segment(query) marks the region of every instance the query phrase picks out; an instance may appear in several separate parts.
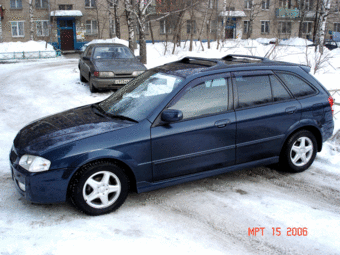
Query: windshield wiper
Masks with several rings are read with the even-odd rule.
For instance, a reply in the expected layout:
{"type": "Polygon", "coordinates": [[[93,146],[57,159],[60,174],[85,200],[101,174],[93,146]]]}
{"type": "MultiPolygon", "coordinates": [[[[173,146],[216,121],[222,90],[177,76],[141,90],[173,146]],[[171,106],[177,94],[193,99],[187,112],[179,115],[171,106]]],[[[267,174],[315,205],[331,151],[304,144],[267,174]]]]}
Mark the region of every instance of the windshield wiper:
{"type": "Polygon", "coordinates": [[[102,117],[106,117],[105,111],[97,104],[92,104],[91,107],[93,111],[96,115],[98,115],[102,117]]]}
{"type": "Polygon", "coordinates": [[[109,113],[106,112],[107,116],[111,117],[112,118],[116,118],[124,120],[128,120],[133,122],[138,123],[138,121],[129,117],[122,115],[117,115],[109,113]]]}

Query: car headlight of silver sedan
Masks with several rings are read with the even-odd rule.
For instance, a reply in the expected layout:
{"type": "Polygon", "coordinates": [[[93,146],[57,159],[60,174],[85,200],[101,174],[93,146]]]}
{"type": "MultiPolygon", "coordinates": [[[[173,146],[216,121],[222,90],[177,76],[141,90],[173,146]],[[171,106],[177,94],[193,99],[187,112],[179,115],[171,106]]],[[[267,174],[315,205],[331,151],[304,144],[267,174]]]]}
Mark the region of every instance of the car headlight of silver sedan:
{"type": "Polygon", "coordinates": [[[51,163],[52,162],[44,158],[37,156],[30,155],[26,154],[21,157],[19,163],[20,166],[31,172],[40,172],[49,170],[51,163]]]}
{"type": "Polygon", "coordinates": [[[131,74],[134,76],[137,76],[145,72],[143,71],[135,71],[131,74]]]}
{"type": "Polygon", "coordinates": [[[105,78],[110,78],[115,76],[114,72],[94,72],[94,76],[96,77],[105,78]]]}

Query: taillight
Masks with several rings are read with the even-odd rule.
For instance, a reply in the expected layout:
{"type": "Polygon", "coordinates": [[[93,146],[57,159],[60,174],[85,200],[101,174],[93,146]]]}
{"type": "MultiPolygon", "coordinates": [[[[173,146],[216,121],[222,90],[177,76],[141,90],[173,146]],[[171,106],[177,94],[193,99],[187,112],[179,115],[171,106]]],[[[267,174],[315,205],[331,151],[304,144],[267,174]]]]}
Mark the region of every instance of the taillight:
{"type": "Polygon", "coordinates": [[[328,101],[330,105],[332,111],[332,115],[334,115],[334,111],[333,107],[334,103],[334,98],[333,100],[332,96],[329,96],[328,101]]]}
{"type": "Polygon", "coordinates": [[[99,72],[97,71],[95,71],[94,74],[95,77],[99,77],[99,72]]]}

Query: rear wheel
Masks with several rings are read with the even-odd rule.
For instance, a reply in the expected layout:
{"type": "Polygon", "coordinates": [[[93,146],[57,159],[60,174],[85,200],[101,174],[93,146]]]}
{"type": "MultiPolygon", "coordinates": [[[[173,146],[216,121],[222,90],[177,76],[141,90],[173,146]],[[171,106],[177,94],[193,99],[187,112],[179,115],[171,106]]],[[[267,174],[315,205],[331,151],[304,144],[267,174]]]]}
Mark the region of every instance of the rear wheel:
{"type": "Polygon", "coordinates": [[[102,161],[100,162],[95,162],[85,166],[75,175],[70,186],[70,194],[71,200],[76,207],[85,213],[91,215],[100,215],[112,212],[120,207],[124,202],[128,195],[129,185],[128,179],[123,170],[123,169],[110,162],[102,161]]]}
{"type": "Polygon", "coordinates": [[[282,169],[287,171],[294,172],[301,172],[305,170],[310,167],[314,160],[316,156],[317,148],[317,142],[315,136],[310,132],[306,130],[301,130],[290,137],[287,141],[283,149],[282,153],[280,157],[280,164],[282,169]]]}
{"type": "Polygon", "coordinates": [[[99,91],[94,87],[92,80],[92,78],[93,80],[92,75],[90,75],[89,82],[89,88],[91,93],[94,93],[99,91]]]}

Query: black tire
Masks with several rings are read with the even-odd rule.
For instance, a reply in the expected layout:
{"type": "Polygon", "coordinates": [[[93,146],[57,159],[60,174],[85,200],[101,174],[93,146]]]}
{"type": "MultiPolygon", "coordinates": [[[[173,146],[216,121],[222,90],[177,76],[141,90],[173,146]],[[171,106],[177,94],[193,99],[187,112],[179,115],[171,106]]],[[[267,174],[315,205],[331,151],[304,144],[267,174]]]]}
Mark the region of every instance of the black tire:
{"type": "Polygon", "coordinates": [[[280,168],[285,171],[292,172],[301,172],[309,168],[313,162],[316,156],[317,150],[317,142],[315,136],[309,131],[305,130],[301,130],[292,135],[286,142],[283,148],[282,152],[280,156],[280,168]]]}
{"type": "Polygon", "coordinates": [[[83,82],[87,82],[87,81],[81,73],[81,70],[79,70],[80,74],[80,81],[83,82]]]}
{"type": "Polygon", "coordinates": [[[92,82],[92,75],[90,75],[89,82],[89,88],[91,93],[94,93],[99,91],[95,88],[95,87],[92,82]]]}
{"type": "Polygon", "coordinates": [[[71,201],[78,209],[86,214],[95,216],[109,213],[118,209],[123,204],[127,197],[129,189],[129,181],[123,169],[113,163],[106,161],[98,161],[86,165],[78,171],[72,179],[69,188],[69,192],[71,201]]]}

